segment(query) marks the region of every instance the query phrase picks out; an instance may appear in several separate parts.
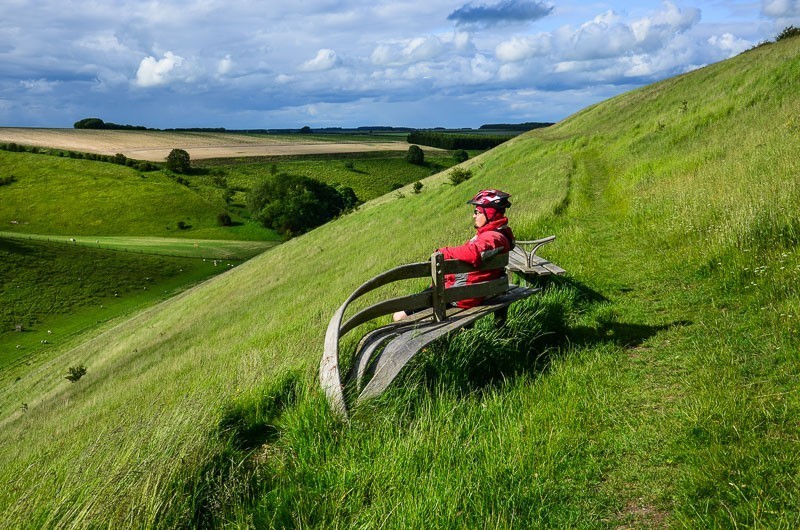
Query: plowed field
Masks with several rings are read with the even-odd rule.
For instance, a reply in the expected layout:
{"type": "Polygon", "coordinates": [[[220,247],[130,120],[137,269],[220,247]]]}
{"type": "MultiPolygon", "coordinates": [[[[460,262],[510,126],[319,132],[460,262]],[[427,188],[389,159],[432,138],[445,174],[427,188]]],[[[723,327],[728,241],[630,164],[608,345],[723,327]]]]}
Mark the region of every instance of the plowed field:
{"type": "Polygon", "coordinates": [[[363,141],[361,136],[357,139],[348,140],[346,134],[340,139],[335,135],[330,135],[330,140],[314,136],[310,138],[306,135],[255,135],[228,133],[95,130],[70,129],[0,128],[0,143],[15,143],[23,145],[53,148],[109,155],[120,153],[136,160],[163,161],[173,148],[185,149],[192,159],[226,158],[231,157],[292,155],[367,152],[371,151],[408,150],[408,144],[403,140],[377,137],[375,141],[363,141]]]}

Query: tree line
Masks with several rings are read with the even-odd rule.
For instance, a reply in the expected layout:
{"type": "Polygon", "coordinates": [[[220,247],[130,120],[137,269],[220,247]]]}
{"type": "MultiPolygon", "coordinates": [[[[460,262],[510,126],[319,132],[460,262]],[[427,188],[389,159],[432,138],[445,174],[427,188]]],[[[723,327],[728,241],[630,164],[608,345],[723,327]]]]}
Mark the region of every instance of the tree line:
{"type": "Polygon", "coordinates": [[[462,133],[451,133],[428,131],[413,131],[407,135],[407,142],[411,144],[417,144],[449,150],[456,150],[460,149],[469,150],[486,150],[497,146],[514,137],[514,135],[460,134],[462,133]]]}

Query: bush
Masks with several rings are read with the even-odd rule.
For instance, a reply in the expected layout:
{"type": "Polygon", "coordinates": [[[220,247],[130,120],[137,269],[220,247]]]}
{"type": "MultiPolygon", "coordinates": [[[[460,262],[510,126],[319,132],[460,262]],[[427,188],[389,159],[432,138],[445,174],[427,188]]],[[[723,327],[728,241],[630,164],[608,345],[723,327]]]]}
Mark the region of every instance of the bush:
{"type": "Polygon", "coordinates": [[[416,145],[411,145],[408,150],[406,155],[406,159],[410,164],[420,165],[424,164],[424,153],[420,147],[416,145]]]}
{"type": "Polygon", "coordinates": [[[453,153],[453,158],[456,163],[461,163],[467,160],[468,160],[469,156],[467,152],[463,149],[459,149],[453,153]]]}
{"type": "Polygon", "coordinates": [[[418,194],[420,193],[423,187],[423,183],[419,182],[421,181],[416,181],[413,185],[413,193],[418,194]]]}
{"type": "Polygon", "coordinates": [[[190,172],[191,169],[189,153],[182,149],[173,149],[166,158],[166,165],[168,169],[174,172],[184,174],[190,172]]]}
{"type": "Polygon", "coordinates": [[[127,157],[123,154],[121,153],[117,153],[112,157],[112,162],[119,165],[126,165],[127,161],[127,157]]]}
{"type": "Polygon", "coordinates": [[[70,367],[68,370],[68,375],[64,377],[72,383],[74,383],[81,379],[87,372],[87,368],[82,364],[76,367],[70,367]]]}
{"type": "Polygon", "coordinates": [[[231,226],[232,222],[232,220],[230,216],[227,212],[222,212],[217,215],[217,221],[220,226],[231,226]]]}
{"type": "Polygon", "coordinates": [[[16,177],[13,175],[12,175],[4,177],[0,177],[0,186],[7,185],[8,185],[16,181],[16,177]]]}
{"type": "Polygon", "coordinates": [[[453,185],[457,185],[471,178],[472,174],[471,170],[465,169],[460,167],[456,167],[450,170],[449,176],[449,180],[453,185]]]}
{"type": "Polygon", "coordinates": [[[185,221],[179,221],[177,224],[178,229],[183,230],[190,228],[191,227],[184,222],[185,221]]]}
{"type": "Polygon", "coordinates": [[[800,28],[790,25],[785,28],[778,34],[776,38],[776,42],[779,41],[790,38],[800,35],[800,28]]]}

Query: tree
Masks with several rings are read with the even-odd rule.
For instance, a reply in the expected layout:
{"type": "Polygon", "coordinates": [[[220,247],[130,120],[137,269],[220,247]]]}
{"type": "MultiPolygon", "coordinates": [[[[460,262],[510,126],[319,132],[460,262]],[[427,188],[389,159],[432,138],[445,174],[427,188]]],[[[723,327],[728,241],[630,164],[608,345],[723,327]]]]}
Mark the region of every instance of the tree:
{"type": "Polygon", "coordinates": [[[304,126],[298,131],[302,134],[310,134],[312,131],[312,129],[308,126],[304,126]]]}
{"type": "Polygon", "coordinates": [[[460,149],[453,153],[453,158],[456,163],[461,163],[467,160],[468,160],[469,156],[467,152],[467,151],[460,149]]]}
{"type": "Polygon", "coordinates": [[[406,160],[410,163],[417,165],[421,165],[424,164],[424,152],[419,146],[415,145],[411,145],[408,150],[406,156],[406,160]]]}
{"type": "Polygon", "coordinates": [[[247,202],[253,218],[258,219],[265,227],[273,229],[285,236],[289,237],[303,233],[324,223],[345,211],[355,195],[350,189],[344,188],[342,193],[328,184],[303,176],[282,173],[268,178],[255,186],[248,195],[247,202]]]}
{"type": "Polygon", "coordinates": [[[182,149],[173,149],[166,158],[166,167],[173,172],[185,174],[190,172],[191,169],[189,153],[182,149]]]}
{"type": "Polygon", "coordinates": [[[86,118],[74,123],[74,129],[105,129],[105,124],[103,120],[98,118],[86,118]]]}

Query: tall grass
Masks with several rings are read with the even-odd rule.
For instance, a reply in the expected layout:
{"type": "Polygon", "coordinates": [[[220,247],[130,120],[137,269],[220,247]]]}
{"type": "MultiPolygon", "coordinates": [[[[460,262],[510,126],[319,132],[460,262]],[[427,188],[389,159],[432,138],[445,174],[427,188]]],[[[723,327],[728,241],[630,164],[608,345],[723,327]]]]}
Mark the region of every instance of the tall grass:
{"type": "Polygon", "coordinates": [[[796,114],[800,41],[789,39],[590,107],[558,125],[523,135],[466,163],[475,176],[458,186],[448,186],[444,173],[426,180],[423,194],[389,195],[249,262],[32,369],[0,395],[0,459],[6,488],[0,489],[4,526],[457,527],[797,527],[800,523],[797,364],[800,303],[797,290],[797,137],[791,116],[796,114]],[[571,274],[539,297],[516,305],[508,328],[497,330],[486,321],[425,351],[388,394],[358,410],[349,425],[337,423],[316,387],[315,374],[327,319],[356,285],[392,266],[426,257],[436,246],[465,240],[472,232],[465,199],[483,187],[498,187],[512,194],[512,221],[520,239],[556,233],[559,240],[542,251],[571,274]],[[90,369],[77,384],[63,381],[63,368],[80,362],[90,369]]]}

